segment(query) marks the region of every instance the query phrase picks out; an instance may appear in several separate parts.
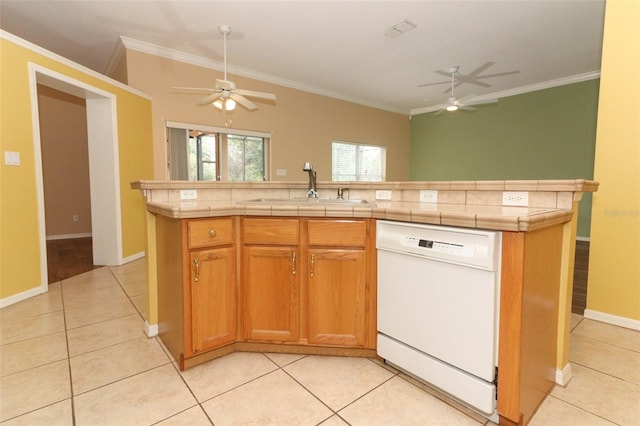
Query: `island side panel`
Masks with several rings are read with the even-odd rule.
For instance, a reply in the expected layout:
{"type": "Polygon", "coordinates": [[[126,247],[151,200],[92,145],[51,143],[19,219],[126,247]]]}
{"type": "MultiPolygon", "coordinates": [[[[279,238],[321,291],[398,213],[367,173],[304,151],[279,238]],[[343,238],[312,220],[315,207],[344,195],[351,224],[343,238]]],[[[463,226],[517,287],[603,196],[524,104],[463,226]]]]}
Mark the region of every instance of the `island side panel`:
{"type": "Polygon", "coordinates": [[[184,351],[184,310],[183,303],[184,297],[183,293],[182,240],[182,224],[180,220],[172,219],[159,215],[156,219],[156,227],[157,273],[159,334],[163,342],[177,361],[180,361],[184,351]]]}
{"type": "Polygon", "coordinates": [[[563,234],[563,225],[557,225],[532,232],[525,233],[525,255],[522,322],[521,376],[521,410],[524,416],[524,424],[528,423],[539,406],[551,390],[555,382],[559,303],[562,274],[561,273],[563,234]]]}
{"type": "Polygon", "coordinates": [[[498,399],[497,404],[501,425],[512,424],[521,424],[520,389],[521,340],[524,275],[525,233],[521,232],[503,232],[502,239],[502,263],[500,301],[499,346],[498,363],[499,367],[498,384],[498,399]]]}
{"type": "Polygon", "coordinates": [[[515,424],[520,425],[527,424],[553,386],[555,377],[557,322],[561,274],[562,224],[531,232],[503,232],[503,239],[500,312],[498,407],[501,424],[508,425],[515,424]]]}

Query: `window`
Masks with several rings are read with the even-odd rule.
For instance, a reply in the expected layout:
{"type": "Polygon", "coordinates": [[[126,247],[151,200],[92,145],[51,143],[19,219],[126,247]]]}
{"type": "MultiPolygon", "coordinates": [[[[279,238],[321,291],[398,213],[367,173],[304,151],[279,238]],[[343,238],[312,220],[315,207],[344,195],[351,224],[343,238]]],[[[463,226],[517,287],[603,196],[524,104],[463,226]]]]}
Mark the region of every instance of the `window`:
{"type": "Polygon", "coordinates": [[[378,146],[334,141],[332,144],[332,181],[385,181],[386,172],[386,148],[378,146]]]}
{"type": "Polygon", "coordinates": [[[188,173],[187,180],[216,180],[217,172],[217,146],[216,142],[217,134],[200,134],[194,137],[190,136],[188,140],[188,173]]]}
{"type": "Polygon", "coordinates": [[[270,141],[270,135],[265,133],[253,132],[215,128],[204,126],[197,126],[168,122],[167,126],[168,144],[168,159],[167,163],[169,176],[173,180],[216,180],[239,181],[260,181],[268,179],[268,145],[270,141]]]}

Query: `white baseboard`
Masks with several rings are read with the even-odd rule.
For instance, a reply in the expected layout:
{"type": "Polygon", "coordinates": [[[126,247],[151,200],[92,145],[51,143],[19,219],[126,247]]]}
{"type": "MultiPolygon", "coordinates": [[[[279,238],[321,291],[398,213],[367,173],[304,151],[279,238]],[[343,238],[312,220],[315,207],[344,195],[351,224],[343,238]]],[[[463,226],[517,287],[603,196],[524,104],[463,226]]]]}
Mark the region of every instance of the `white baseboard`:
{"type": "Polygon", "coordinates": [[[83,238],[92,237],[92,233],[79,233],[77,234],[68,234],[52,235],[48,235],[46,236],[46,240],[59,240],[68,239],[83,238]]]}
{"type": "Polygon", "coordinates": [[[143,251],[133,255],[123,258],[123,264],[129,263],[131,262],[145,257],[145,252],[143,251]]]}
{"type": "Polygon", "coordinates": [[[640,320],[636,320],[629,318],[618,316],[589,309],[585,309],[584,313],[584,317],[590,319],[634,330],[640,331],[640,320]]]}
{"type": "Polygon", "coordinates": [[[149,324],[145,319],[144,326],[144,331],[147,336],[149,338],[157,336],[159,332],[158,324],[152,324],[154,325],[149,324]]]}
{"type": "Polygon", "coordinates": [[[46,289],[41,286],[37,286],[37,287],[30,289],[20,293],[18,293],[0,300],[0,309],[14,304],[46,292],[46,289]]]}
{"type": "Polygon", "coordinates": [[[568,362],[563,369],[556,369],[556,376],[555,383],[563,387],[564,387],[569,383],[572,378],[572,371],[571,366],[568,362]]]}

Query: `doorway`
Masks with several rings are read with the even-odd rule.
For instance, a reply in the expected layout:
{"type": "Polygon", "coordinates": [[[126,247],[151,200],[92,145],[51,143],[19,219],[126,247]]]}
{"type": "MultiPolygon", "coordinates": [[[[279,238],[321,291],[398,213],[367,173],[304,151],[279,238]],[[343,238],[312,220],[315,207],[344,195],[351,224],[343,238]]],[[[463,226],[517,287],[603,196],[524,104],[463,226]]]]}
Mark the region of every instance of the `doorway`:
{"type": "Polygon", "coordinates": [[[40,244],[40,267],[42,280],[41,285],[43,291],[47,290],[48,283],[46,239],[47,235],[46,220],[45,186],[43,176],[43,154],[41,144],[41,132],[39,116],[38,85],[52,89],[84,100],[86,107],[86,120],[88,163],[88,181],[90,205],[89,213],[85,214],[90,221],[90,233],[92,240],[92,251],[93,263],[97,265],[118,265],[123,264],[120,204],[118,155],[115,95],[35,64],[30,64],[30,74],[36,179],[40,244]]]}
{"type": "Polygon", "coordinates": [[[48,283],[51,284],[95,268],[92,255],[91,202],[90,198],[86,103],[84,99],[38,84],[38,101],[42,164],[47,255],[48,283]]]}

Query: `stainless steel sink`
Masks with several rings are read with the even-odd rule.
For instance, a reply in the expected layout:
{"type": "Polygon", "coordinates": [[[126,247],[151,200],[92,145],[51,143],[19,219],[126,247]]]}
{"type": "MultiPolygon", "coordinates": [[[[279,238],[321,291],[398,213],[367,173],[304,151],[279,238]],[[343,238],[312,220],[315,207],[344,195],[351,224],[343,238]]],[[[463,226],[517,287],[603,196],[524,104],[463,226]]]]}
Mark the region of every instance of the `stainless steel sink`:
{"type": "Polygon", "coordinates": [[[368,207],[374,206],[366,200],[358,199],[341,199],[319,198],[295,198],[291,199],[277,198],[273,199],[265,198],[259,198],[257,199],[252,199],[241,201],[238,204],[327,204],[350,205],[365,205],[368,207]]]}

